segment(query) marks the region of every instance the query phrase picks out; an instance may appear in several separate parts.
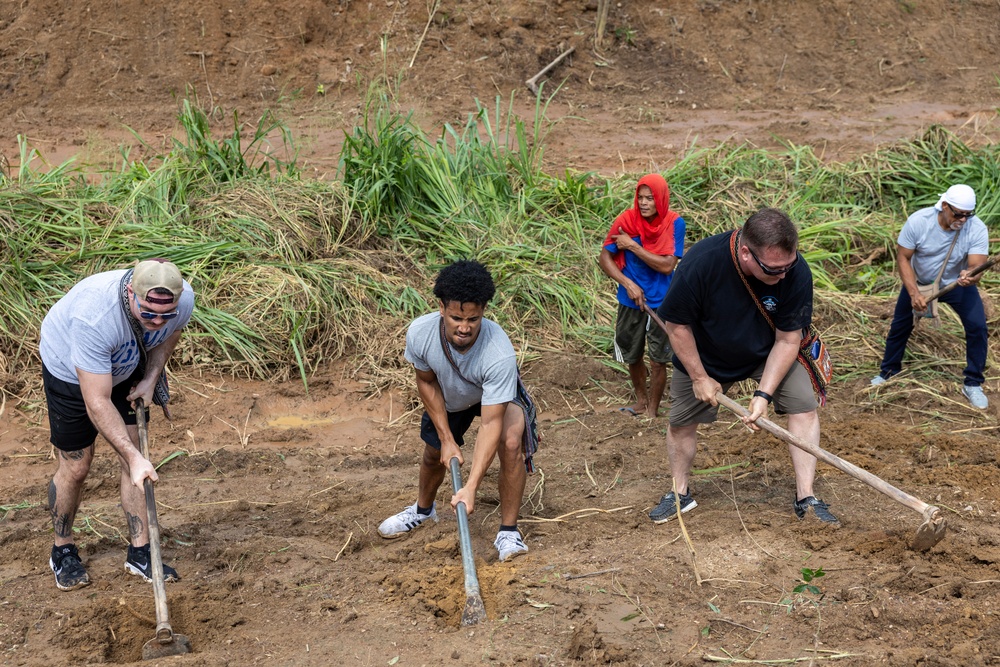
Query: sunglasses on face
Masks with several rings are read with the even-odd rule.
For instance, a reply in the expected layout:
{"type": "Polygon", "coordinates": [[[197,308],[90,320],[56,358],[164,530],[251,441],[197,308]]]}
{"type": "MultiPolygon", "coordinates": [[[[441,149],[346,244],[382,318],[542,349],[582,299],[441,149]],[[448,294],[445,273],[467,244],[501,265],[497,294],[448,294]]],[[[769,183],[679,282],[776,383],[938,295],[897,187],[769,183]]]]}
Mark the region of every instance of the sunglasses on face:
{"type": "Polygon", "coordinates": [[[763,273],[770,276],[776,276],[784,274],[794,268],[798,261],[798,254],[796,257],[791,263],[783,267],[776,268],[765,265],[748,245],[745,246],[763,273]]]}
{"type": "Polygon", "coordinates": [[[957,219],[961,219],[965,220],[973,216],[975,212],[974,210],[967,211],[963,211],[955,209],[951,204],[948,204],[949,209],[954,217],[957,219]]]}
{"type": "Polygon", "coordinates": [[[177,317],[179,313],[176,309],[166,313],[160,313],[146,310],[139,301],[137,296],[134,292],[133,294],[136,304],[139,310],[139,314],[142,319],[149,320],[153,320],[159,317],[166,321],[177,317]]]}

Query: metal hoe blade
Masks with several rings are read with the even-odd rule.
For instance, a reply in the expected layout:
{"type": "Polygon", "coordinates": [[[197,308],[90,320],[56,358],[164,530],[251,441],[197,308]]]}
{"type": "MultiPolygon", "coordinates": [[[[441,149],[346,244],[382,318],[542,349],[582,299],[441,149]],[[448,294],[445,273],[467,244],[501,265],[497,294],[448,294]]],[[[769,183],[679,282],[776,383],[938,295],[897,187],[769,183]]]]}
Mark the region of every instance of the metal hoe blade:
{"type": "Polygon", "coordinates": [[[918,528],[912,544],[914,550],[923,552],[928,550],[941,541],[946,536],[946,524],[943,516],[938,508],[934,506],[928,506],[924,512],[924,521],[918,528]]]}
{"type": "Polygon", "coordinates": [[[168,637],[165,641],[159,637],[160,632],[155,638],[150,640],[144,644],[142,652],[142,659],[145,661],[158,659],[192,652],[192,648],[189,640],[185,635],[177,634],[170,632],[168,637]]]}

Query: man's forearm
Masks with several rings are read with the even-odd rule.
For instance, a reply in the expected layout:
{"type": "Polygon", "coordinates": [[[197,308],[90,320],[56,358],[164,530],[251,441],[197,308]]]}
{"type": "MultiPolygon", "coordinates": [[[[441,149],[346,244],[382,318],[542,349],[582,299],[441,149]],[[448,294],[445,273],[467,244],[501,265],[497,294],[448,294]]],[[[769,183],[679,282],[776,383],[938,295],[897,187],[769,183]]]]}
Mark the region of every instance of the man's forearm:
{"type": "Polygon", "coordinates": [[[111,401],[111,399],[86,402],[87,412],[90,419],[100,433],[123,459],[130,464],[136,457],[141,455],[132,440],[128,432],[127,427],[117,409],[111,401]]]}
{"type": "Polygon", "coordinates": [[[477,489],[497,454],[502,434],[503,418],[482,423],[476,438],[471,468],[467,483],[472,489],[477,489]]]}
{"type": "Polygon", "coordinates": [[[438,434],[439,439],[444,443],[452,438],[451,431],[448,422],[446,404],[438,380],[428,381],[417,377],[417,384],[418,394],[427,413],[438,434]]]}
{"type": "Polygon", "coordinates": [[[181,332],[179,330],[169,337],[161,344],[147,351],[147,366],[145,370],[145,377],[157,377],[162,373],[180,338],[181,332]]]}
{"type": "Polygon", "coordinates": [[[796,337],[793,342],[792,336],[779,337],[785,332],[778,332],[779,336],[769,354],[759,383],[759,389],[764,392],[773,395],[782,381],[796,361],[799,349],[798,343],[801,339],[801,332],[794,332],[796,337]]]}

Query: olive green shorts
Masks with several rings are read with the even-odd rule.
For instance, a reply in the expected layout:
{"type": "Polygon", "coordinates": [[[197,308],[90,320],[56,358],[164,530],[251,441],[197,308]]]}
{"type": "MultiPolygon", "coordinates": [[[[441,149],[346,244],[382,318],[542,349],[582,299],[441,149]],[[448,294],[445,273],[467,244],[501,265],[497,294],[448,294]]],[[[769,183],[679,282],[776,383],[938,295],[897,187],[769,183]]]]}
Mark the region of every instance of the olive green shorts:
{"type": "Polygon", "coordinates": [[[615,358],[618,362],[628,365],[639,363],[643,360],[647,345],[649,357],[655,363],[666,364],[671,360],[672,352],[667,334],[643,311],[619,304],[614,338],[615,358]]]}
{"type": "MultiPolygon", "coordinates": [[[[716,421],[718,408],[699,400],[694,396],[692,382],[689,376],[675,367],[671,377],[669,423],[674,426],[685,426],[694,423],[710,423],[716,421]]],[[[773,395],[774,409],[777,414],[799,414],[814,411],[818,406],[813,391],[813,387],[808,374],[800,363],[795,361],[773,395]]],[[[750,376],[759,382],[764,369],[763,363],[750,376]]],[[[722,384],[724,394],[736,383],[731,382],[722,384]]]]}

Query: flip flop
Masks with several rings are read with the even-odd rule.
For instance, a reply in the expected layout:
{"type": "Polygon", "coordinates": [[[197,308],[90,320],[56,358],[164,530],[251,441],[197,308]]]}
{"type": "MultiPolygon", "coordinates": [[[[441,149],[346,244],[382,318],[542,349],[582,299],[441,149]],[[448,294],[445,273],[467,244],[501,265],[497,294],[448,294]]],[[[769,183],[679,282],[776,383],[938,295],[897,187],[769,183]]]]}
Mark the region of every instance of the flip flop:
{"type": "Polygon", "coordinates": [[[619,408],[619,412],[627,413],[634,417],[638,417],[641,415],[632,408],[633,407],[627,406],[625,407],[619,408]]]}

